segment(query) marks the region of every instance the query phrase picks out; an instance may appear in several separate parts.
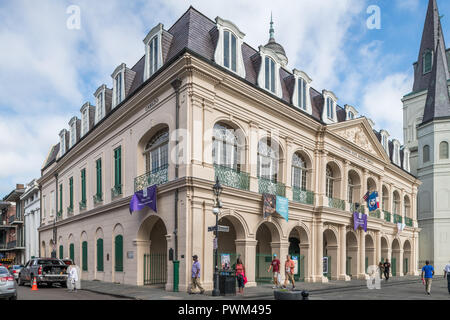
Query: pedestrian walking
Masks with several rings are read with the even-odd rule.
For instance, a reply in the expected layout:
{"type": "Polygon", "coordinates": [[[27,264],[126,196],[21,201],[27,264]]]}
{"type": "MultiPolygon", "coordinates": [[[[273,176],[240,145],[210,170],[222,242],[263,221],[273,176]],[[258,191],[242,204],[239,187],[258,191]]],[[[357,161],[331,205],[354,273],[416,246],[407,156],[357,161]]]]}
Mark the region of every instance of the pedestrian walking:
{"type": "Polygon", "coordinates": [[[235,268],[237,281],[238,285],[239,294],[243,295],[244,293],[245,283],[246,285],[245,267],[243,264],[241,259],[239,258],[238,257],[235,268]]]}
{"type": "Polygon", "coordinates": [[[450,295],[450,263],[446,265],[444,269],[444,278],[447,278],[448,284],[448,290],[450,295]]]}
{"type": "Polygon", "coordinates": [[[288,282],[289,280],[292,284],[292,290],[296,289],[295,288],[294,272],[295,268],[295,264],[293,260],[291,259],[290,255],[287,255],[287,259],[285,263],[285,279],[284,286],[282,287],[286,288],[288,284],[288,282]]]}
{"type": "Polygon", "coordinates": [[[68,287],[70,292],[77,292],[78,289],[80,289],[80,276],[79,267],[74,263],[70,265],[68,271],[68,287]]]}
{"type": "Polygon", "coordinates": [[[426,261],[426,265],[422,268],[422,280],[425,280],[426,289],[426,293],[430,296],[431,292],[432,279],[434,275],[434,268],[430,263],[429,261],[426,261]]]}
{"type": "Polygon", "coordinates": [[[274,289],[278,288],[281,284],[279,279],[280,277],[280,266],[281,264],[279,259],[277,259],[277,255],[275,253],[273,256],[273,259],[269,268],[268,271],[269,272],[270,272],[272,268],[273,275],[273,279],[274,285],[273,289],[274,289]]]}
{"type": "Polygon", "coordinates": [[[384,269],[383,264],[380,260],[378,267],[380,275],[380,279],[384,278],[383,277],[383,271],[384,269]]]}
{"type": "Polygon", "coordinates": [[[387,280],[388,282],[390,274],[390,270],[391,264],[390,264],[388,259],[387,258],[383,265],[383,270],[386,282],[387,280]]]}
{"type": "Polygon", "coordinates": [[[194,254],[193,259],[193,263],[191,273],[192,281],[191,286],[189,290],[189,294],[193,294],[195,292],[193,292],[197,287],[200,291],[200,294],[204,294],[204,290],[205,291],[201,285],[200,280],[200,272],[201,268],[200,264],[198,260],[198,256],[194,254]]]}

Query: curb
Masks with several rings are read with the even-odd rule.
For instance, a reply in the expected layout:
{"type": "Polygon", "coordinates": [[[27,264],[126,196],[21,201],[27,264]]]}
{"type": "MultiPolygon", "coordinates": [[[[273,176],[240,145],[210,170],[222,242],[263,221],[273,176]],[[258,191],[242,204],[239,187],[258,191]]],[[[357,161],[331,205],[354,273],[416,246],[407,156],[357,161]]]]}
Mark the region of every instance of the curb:
{"type": "Polygon", "coordinates": [[[99,294],[111,296],[119,298],[123,298],[135,300],[144,300],[134,297],[120,294],[112,293],[108,293],[103,291],[99,291],[94,289],[79,289],[82,290],[87,291],[99,294]]]}

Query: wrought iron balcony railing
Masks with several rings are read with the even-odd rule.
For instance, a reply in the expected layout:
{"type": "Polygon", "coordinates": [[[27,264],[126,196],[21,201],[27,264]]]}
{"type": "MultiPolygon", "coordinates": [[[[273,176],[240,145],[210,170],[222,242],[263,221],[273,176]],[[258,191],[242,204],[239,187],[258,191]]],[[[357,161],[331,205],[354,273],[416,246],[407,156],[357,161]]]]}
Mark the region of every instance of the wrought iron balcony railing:
{"type": "Polygon", "coordinates": [[[376,210],[376,211],[369,212],[369,216],[371,217],[380,219],[381,218],[381,214],[380,210],[376,210]]]}
{"type": "Polygon", "coordinates": [[[365,215],[365,207],[362,205],[360,203],[357,209],[356,203],[350,203],[350,212],[352,213],[356,212],[360,213],[364,213],[365,215]]]}
{"type": "Polygon", "coordinates": [[[334,208],[339,209],[345,211],[345,201],[343,200],[331,198],[328,198],[328,205],[330,208],[334,208]]]}
{"type": "Polygon", "coordinates": [[[271,194],[276,195],[281,197],[285,197],[286,193],[286,188],[284,184],[275,182],[268,179],[262,178],[260,177],[258,182],[259,186],[259,193],[262,194],[271,194]]]}
{"type": "Polygon", "coordinates": [[[250,175],[247,173],[238,171],[232,168],[224,166],[218,165],[214,165],[215,174],[219,179],[220,183],[226,186],[238,189],[248,191],[250,187],[250,175]]]}
{"type": "Polygon", "coordinates": [[[121,195],[122,195],[122,185],[116,185],[118,186],[114,186],[111,190],[111,195],[112,199],[113,199],[121,195]]]}
{"type": "Polygon", "coordinates": [[[314,192],[300,189],[295,187],[292,188],[293,192],[293,201],[304,204],[313,205],[314,205],[314,196],[315,198],[314,192]]]}
{"type": "Polygon", "coordinates": [[[394,214],[394,221],[393,221],[395,224],[400,223],[402,223],[403,219],[401,218],[403,217],[397,214],[394,214]]]}
{"type": "Polygon", "coordinates": [[[413,227],[413,219],[409,218],[410,217],[405,217],[405,222],[406,226],[413,227]]]}
{"type": "Polygon", "coordinates": [[[87,206],[86,201],[80,201],[79,203],[79,207],[80,211],[86,210],[87,206]]]}
{"type": "Polygon", "coordinates": [[[135,192],[142,190],[150,186],[156,185],[160,185],[164,184],[168,182],[168,165],[166,165],[140,176],[135,178],[134,185],[135,192]]]}
{"type": "Polygon", "coordinates": [[[95,194],[93,197],[93,199],[94,205],[98,204],[102,202],[103,202],[103,194],[95,194]]]}
{"type": "Polygon", "coordinates": [[[390,222],[391,222],[391,213],[387,211],[383,211],[384,213],[384,215],[385,221],[390,222]]]}

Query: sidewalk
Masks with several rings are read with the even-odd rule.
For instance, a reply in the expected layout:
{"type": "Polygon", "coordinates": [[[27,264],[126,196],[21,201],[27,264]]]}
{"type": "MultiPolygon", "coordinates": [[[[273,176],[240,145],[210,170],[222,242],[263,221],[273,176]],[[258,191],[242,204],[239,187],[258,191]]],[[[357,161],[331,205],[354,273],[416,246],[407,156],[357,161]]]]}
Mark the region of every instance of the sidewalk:
{"type": "MultiPolygon", "coordinates": [[[[136,286],[96,281],[91,281],[81,280],[81,286],[82,290],[115,296],[129,299],[140,300],[248,300],[269,299],[273,298],[273,293],[272,284],[263,284],[253,288],[245,288],[245,296],[239,296],[215,297],[211,296],[211,292],[207,292],[203,295],[197,294],[190,295],[185,292],[167,292],[161,288],[157,288],[144,286],[136,286]]],[[[346,291],[366,287],[368,283],[364,280],[354,280],[349,282],[341,281],[331,281],[328,283],[297,283],[296,290],[307,290],[312,294],[339,291],[346,291]]],[[[392,286],[401,284],[416,283],[421,282],[420,277],[416,276],[407,276],[403,277],[395,277],[390,279],[389,282],[382,281],[382,286],[392,286]]]]}

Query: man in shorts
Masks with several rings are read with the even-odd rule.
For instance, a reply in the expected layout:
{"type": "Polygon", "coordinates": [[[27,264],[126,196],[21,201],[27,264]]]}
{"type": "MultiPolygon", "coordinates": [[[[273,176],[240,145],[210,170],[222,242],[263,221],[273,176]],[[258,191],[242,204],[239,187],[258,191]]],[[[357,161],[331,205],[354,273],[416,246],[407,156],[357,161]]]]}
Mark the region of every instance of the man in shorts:
{"type": "Polygon", "coordinates": [[[296,289],[295,288],[294,273],[295,268],[295,264],[293,260],[291,259],[290,255],[287,255],[287,259],[285,263],[285,279],[284,286],[282,287],[286,288],[288,284],[288,282],[289,280],[292,284],[292,290],[296,289]]]}
{"type": "Polygon", "coordinates": [[[270,272],[272,268],[274,285],[273,289],[279,288],[280,284],[278,280],[278,279],[280,275],[280,264],[281,264],[279,259],[277,259],[277,255],[275,253],[273,256],[273,259],[269,268],[268,271],[269,272],[270,272]]]}
{"type": "Polygon", "coordinates": [[[447,278],[448,284],[448,291],[450,295],[450,263],[446,265],[444,269],[444,278],[447,278]]]}

